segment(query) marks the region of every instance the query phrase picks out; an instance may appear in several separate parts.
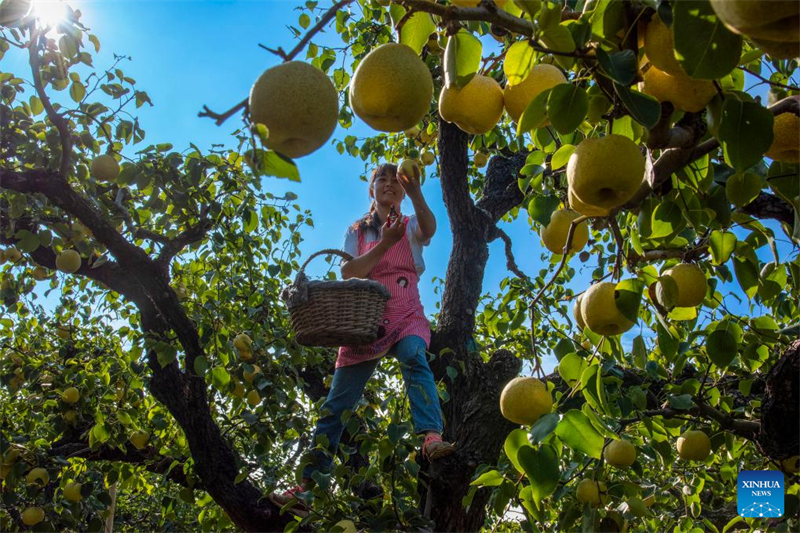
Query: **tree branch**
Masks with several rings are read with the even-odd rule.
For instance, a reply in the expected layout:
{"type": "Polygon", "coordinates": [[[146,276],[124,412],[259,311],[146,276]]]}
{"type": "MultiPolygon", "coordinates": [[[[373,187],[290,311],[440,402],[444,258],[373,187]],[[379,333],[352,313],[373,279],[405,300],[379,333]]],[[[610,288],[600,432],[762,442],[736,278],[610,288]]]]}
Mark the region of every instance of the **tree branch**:
{"type": "MultiPolygon", "coordinates": [[[[282,58],[284,62],[290,61],[305,48],[313,36],[326,26],[335,16],[340,9],[354,0],[341,0],[333,5],[307,33],[295,47],[289,53],[285,53],[281,47],[276,50],[269,49],[262,45],[260,46],[282,58]]],[[[202,110],[197,117],[209,117],[215,120],[216,125],[220,126],[229,118],[239,111],[247,107],[249,97],[245,99],[223,114],[217,114],[204,105],[202,110]]]]}

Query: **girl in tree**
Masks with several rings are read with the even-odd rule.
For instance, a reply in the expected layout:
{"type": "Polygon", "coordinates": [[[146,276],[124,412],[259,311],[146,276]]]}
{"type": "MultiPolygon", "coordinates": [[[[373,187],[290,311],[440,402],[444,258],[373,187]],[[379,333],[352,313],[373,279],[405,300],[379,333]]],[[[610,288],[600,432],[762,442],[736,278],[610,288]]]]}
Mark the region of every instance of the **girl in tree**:
{"type": "MultiPolygon", "coordinates": [[[[283,493],[271,495],[271,501],[282,506],[310,486],[312,472],[319,470],[329,471],[344,428],[340,418],[345,411],[354,409],[381,357],[389,353],[399,360],[408,395],[415,433],[426,435],[421,453],[430,460],[437,460],[454,452],[454,446],[441,438],[443,425],[437,389],[425,354],[430,341],[430,327],[422,306],[418,290],[418,279],[424,269],[421,249],[429,244],[436,229],[436,220],[424,199],[418,177],[408,177],[392,164],[383,164],[373,172],[369,184],[369,195],[372,200],[369,212],[350,227],[345,234],[344,251],[355,258],[346,262],[342,261],[341,272],[343,278],[367,278],[380,282],[389,289],[391,295],[382,318],[378,339],[370,345],[340,347],[336,362],[332,385],[322,411],[327,413],[318,422],[314,436],[325,435],[328,440],[327,452],[316,449],[311,456],[312,462],[304,468],[301,485],[283,493]],[[409,217],[399,214],[402,201],[406,195],[413,203],[415,214],[409,217]]],[[[293,511],[303,513],[302,500],[293,511]]]]}

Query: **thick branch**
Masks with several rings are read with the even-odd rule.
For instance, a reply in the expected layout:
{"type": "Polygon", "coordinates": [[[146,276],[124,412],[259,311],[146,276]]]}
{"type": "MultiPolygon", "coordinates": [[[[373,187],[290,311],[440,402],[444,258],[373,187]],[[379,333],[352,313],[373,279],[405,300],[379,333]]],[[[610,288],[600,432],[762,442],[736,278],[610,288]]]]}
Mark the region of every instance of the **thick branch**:
{"type": "Polygon", "coordinates": [[[794,222],[794,212],[792,207],[782,199],[775,195],[761,191],[754,201],[738,209],[741,212],[760,219],[774,219],[787,224],[791,227],[794,222]]]}
{"type": "Polygon", "coordinates": [[[478,208],[487,212],[492,216],[492,223],[496,222],[512,209],[521,204],[525,196],[519,188],[518,183],[519,172],[524,166],[528,153],[520,152],[510,157],[496,156],[491,158],[486,174],[482,197],[476,204],[478,208]]]}
{"type": "Polygon", "coordinates": [[[177,465],[170,470],[170,466],[176,459],[159,455],[154,448],[148,447],[142,450],[138,450],[132,447],[124,452],[116,448],[104,446],[92,451],[87,442],[61,442],[47,452],[51,456],[61,456],[67,458],[83,458],[88,460],[99,461],[122,462],[141,465],[150,472],[157,474],[165,474],[168,479],[183,486],[190,487],[189,483],[181,465],[177,465]]]}

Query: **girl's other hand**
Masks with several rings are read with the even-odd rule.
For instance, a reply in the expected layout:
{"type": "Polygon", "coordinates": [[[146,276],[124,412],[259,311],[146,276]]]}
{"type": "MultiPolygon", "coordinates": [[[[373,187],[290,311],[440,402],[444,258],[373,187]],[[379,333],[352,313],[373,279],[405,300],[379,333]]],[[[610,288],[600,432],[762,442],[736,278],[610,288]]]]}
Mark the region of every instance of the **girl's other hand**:
{"type": "Polygon", "coordinates": [[[399,220],[392,225],[388,219],[381,228],[381,243],[384,243],[387,247],[391,247],[401,239],[405,233],[406,229],[406,225],[403,221],[399,220]]]}

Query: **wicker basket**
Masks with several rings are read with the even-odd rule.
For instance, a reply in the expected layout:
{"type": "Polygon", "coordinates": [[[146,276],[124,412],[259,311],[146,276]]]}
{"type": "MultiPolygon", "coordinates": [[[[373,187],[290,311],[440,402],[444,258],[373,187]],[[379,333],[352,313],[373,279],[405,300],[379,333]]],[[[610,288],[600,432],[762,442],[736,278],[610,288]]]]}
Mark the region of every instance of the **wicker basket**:
{"type": "Polygon", "coordinates": [[[312,254],[301,267],[293,283],[282,290],[281,297],[289,309],[296,342],[306,346],[350,346],[370,344],[377,339],[381,319],[390,294],[387,288],[377,281],[353,278],[342,281],[309,281],[304,272],[305,267],[315,256],[332,254],[340,256],[349,261],[354,257],[337,249],[327,249],[312,254]]]}

